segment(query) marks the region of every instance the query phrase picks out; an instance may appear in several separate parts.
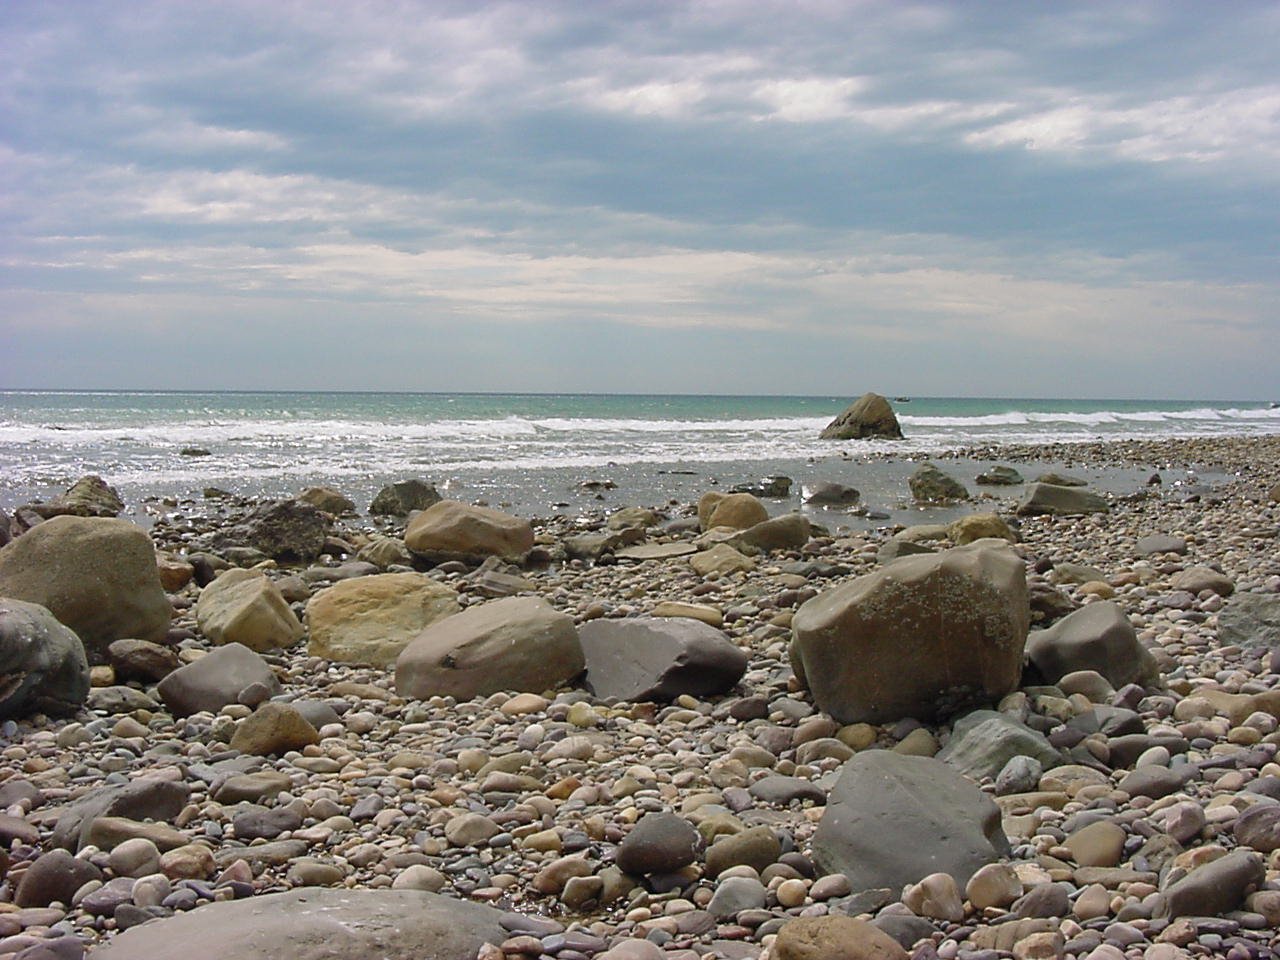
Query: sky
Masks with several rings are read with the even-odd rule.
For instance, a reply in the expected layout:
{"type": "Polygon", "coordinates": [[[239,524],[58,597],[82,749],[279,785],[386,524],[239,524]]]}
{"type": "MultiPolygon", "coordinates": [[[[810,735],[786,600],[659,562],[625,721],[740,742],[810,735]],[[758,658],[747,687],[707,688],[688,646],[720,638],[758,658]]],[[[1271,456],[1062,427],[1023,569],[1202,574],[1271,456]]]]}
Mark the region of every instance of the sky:
{"type": "Polygon", "coordinates": [[[1272,400],[1280,391],[1280,5],[1273,2],[955,3],[742,0],[602,2],[101,2],[5,0],[0,6],[0,388],[460,390],[1150,398],[1272,400]]]}

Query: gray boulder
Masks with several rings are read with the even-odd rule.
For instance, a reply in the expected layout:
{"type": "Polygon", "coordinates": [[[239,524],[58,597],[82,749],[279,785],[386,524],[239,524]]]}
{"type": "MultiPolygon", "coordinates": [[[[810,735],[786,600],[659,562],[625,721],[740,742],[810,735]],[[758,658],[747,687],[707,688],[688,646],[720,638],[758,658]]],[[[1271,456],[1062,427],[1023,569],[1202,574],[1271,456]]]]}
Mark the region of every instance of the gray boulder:
{"type": "Polygon", "coordinates": [[[61,623],[45,607],[19,600],[0,598],[0,719],[17,717],[39,712],[54,715],[73,713],[85,703],[89,690],[89,668],[82,643],[73,631],[61,623]]]}
{"type": "Polygon", "coordinates": [[[799,513],[788,513],[753,525],[732,538],[733,544],[764,551],[791,549],[800,549],[810,540],[811,528],[809,521],[799,513]]]}
{"type": "Polygon", "coordinates": [[[696,620],[680,618],[639,618],[614,620],[598,619],[583,624],[578,633],[586,663],[585,687],[597,697],[633,701],[668,702],[685,693],[700,698],[726,692],[744,675],[748,661],[747,655],[716,628],[696,620]]]}
{"type": "Polygon", "coordinates": [[[1221,645],[1235,644],[1245,647],[1280,647],[1280,594],[1236,593],[1218,614],[1218,637],[1221,645]]]}
{"type": "Polygon", "coordinates": [[[936,872],[948,872],[962,889],[975,870],[1010,853],[1009,842],[1002,831],[999,807],[967,778],[935,758],[904,756],[888,751],[864,751],[845,763],[811,843],[813,858],[824,873],[844,873],[854,892],[885,887],[897,890],[936,872]]]}
{"type": "Polygon", "coordinates": [[[924,463],[914,472],[908,482],[913,498],[920,503],[937,503],[969,499],[969,492],[960,482],[946,474],[932,464],[924,463]]]}
{"type": "Polygon", "coordinates": [[[324,889],[309,887],[278,893],[207,904],[201,908],[131,928],[94,951],[94,960],[233,960],[260,960],[264,957],[315,960],[474,960],[484,943],[499,944],[511,936],[501,924],[503,913],[491,907],[415,890],[324,889]]]}
{"type": "Polygon", "coordinates": [[[981,485],[996,485],[1003,486],[1018,485],[1024,483],[1024,478],[1017,470],[1009,466],[997,465],[980,474],[975,478],[975,482],[981,485]]]}
{"type": "Polygon", "coordinates": [[[271,667],[254,651],[239,643],[231,643],[214,649],[201,658],[170,673],[158,684],[157,693],[173,715],[183,717],[202,711],[216,713],[228,704],[235,703],[241,691],[254,684],[264,684],[270,696],[280,692],[280,683],[271,667]]]}
{"type": "Polygon", "coordinates": [[[816,704],[840,723],[882,723],[906,717],[925,719],[948,715],[966,707],[996,700],[1015,689],[1020,676],[1029,615],[1023,560],[1004,541],[983,540],[931,555],[903,557],[870,574],[824,592],[802,605],[794,614],[790,657],[798,680],[812,692],[816,704]]]}
{"type": "Polygon", "coordinates": [[[423,510],[443,500],[434,485],[419,479],[410,479],[384,486],[371,501],[369,514],[403,517],[416,510],[423,510]]]}
{"type": "Polygon", "coordinates": [[[105,662],[109,643],[126,637],[161,642],[169,629],[172,608],[161,586],[153,542],[142,529],[124,519],[60,516],[41,523],[0,549],[0,595],[42,605],[80,638],[90,662],[105,662]]]}
{"type": "Polygon", "coordinates": [[[1032,631],[1027,640],[1026,651],[1029,661],[1045,682],[1053,684],[1067,674],[1082,670],[1094,670],[1118,689],[1128,683],[1155,685],[1159,683],[1159,670],[1152,656],[1142,645],[1122,608],[1109,600],[1088,604],[1058,621],[1047,629],[1032,631]]]}
{"type": "Polygon", "coordinates": [[[857,504],[860,499],[860,491],[852,487],[833,482],[822,481],[816,483],[809,487],[805,502],[816,505],[833,506],[851,506],[857,504]]]}
{"type": "Polygon", "coordinates": [[[573,620],[539,598],[514,597],[481,604],[431,624],[409,643],[396,660],[395,678],[397,693],[406,698],[425,699],[439,694],[463,700],[504,690],[537,692],[555,688],[580,675],[586,663],[573,620]]]}
{"type": "Polygon", "coordinates": [[[903,435],[894,411],[886,398],[874,393],[866,393],[847,408],[822,431],[819,438],[841,440],[875,438],[902,439],[903,435]]]}
{"type": "Polygon", "coordinates": [[[292,498],[264,502],[256,507],[240,522],[203,538],[202,543],[211,549],[222,550],[232,547],[249,547],[279,561],[291,563],[302,563],[311,561],[321,553],[328,533],[328,521],[319,508],[301,499],[292,498]]]}
{"type": "Polygon", "coordinates": [[[616,858],[616,865],[626,873],[636,875],[674,872],[695,861],[701,838],[697,830],[685,819],[675,814],[666,812],[650,812],[640,819],[619,845],[616,858]]]}
{"type": "Polygon", "coordinates": [[[1038,762],[1045,768],[1057,766],[1062,760],[1059,751],[1051,746],[1044,736],[1005,714],[987,710],[981,710],[970,713],[955,723],[951,738],[943,749],[937,754],[937,758],[973,780],[997,776],[1013,757],[1026,757],[1038,762]]]}
{"type": "Polygon", "coordinates": [[[1077,515],[1109,511],[1109,506],[1106,500],[1097,494],[1077,487],[1064,486],[1040,482],[1031,485],[1017,509],[1017,515],[1077,515]]]}
{"type": "Polygon", "coordinates": [[[1237,849],[1226,856],[1195,868],[1184,877],[1172,883],[1164,892],[1164,905],[1157,915],[1163,918],[1173,919],[1184,916],[1209,917],[1225,914],[1240,907],[1248,893],[1260,886],[1266,879],[1264,859],[1253,851],[1237,849]]]}

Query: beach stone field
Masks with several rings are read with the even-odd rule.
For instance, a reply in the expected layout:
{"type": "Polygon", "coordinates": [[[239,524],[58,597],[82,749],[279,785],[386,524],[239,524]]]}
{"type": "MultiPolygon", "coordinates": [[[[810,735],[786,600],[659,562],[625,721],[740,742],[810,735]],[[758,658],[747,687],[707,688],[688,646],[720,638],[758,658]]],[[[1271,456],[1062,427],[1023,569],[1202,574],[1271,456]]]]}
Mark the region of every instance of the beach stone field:
{"type": "Polygon", "coordinates": [[[538,518],[441,498],[433,477],[405,478],[361,505],[324,486],[281,500],[249,500],[210,488],[201,499],[157,501],[150,530],[130,521],[109,477],[85,476],[59,497],[0,513],[0,958],[27,960],[286,960],[697,960],[970,960],[1263,958],[1275,955],[1280,917],[1280,438],[1266,436],[963,450],[983,473],[961,473],[949,458],[902,463],[903,500],[960,508],[955,521],[852,531],[826,519],[859,508],[859,491],[821,476],[748,478],[741,489],[709,488],[695,502],[631,503],[622,487],[587,514],[538,518]],[[1148,479],[1122,495],[1080,485],[1070,468],[1139,468],[1148,479]],[[799,510],[801,482],[825,524],[799,510]]]}

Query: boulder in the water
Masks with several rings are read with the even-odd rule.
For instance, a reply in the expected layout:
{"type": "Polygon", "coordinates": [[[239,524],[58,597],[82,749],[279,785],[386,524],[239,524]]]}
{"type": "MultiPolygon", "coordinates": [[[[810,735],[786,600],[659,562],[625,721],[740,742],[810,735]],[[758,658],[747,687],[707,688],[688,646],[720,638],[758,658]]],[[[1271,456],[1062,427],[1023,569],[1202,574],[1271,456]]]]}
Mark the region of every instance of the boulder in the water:
{"type": "Polygon", "coordinates": [[[840,440],[878,438],[883,439],[902,439],[903,435],[897,418],[888,400],[879,394],[869,392],[863,395],[832,421],[820,434],[820,439],[835,439],[840,440]]]}

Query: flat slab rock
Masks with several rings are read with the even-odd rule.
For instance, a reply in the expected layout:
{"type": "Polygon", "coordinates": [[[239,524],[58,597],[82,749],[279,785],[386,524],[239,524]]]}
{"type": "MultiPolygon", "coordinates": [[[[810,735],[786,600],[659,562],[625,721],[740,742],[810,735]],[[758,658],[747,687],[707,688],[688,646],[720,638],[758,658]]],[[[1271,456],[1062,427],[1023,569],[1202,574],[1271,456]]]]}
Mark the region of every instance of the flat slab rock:
{"type": "Polygon", "coordinates": [[[486,942],[498,944],[509,936],[500,923],[502,912],[486,906],[419,891],[361,890],[303,888],[287,892],[208,904],[189,912],[129,929],[91,954],[93,960],[232,960],[260,960],[264,957],[286,957],[290,960],[414,960],[474,960],[479,947],[486,942]]]}

